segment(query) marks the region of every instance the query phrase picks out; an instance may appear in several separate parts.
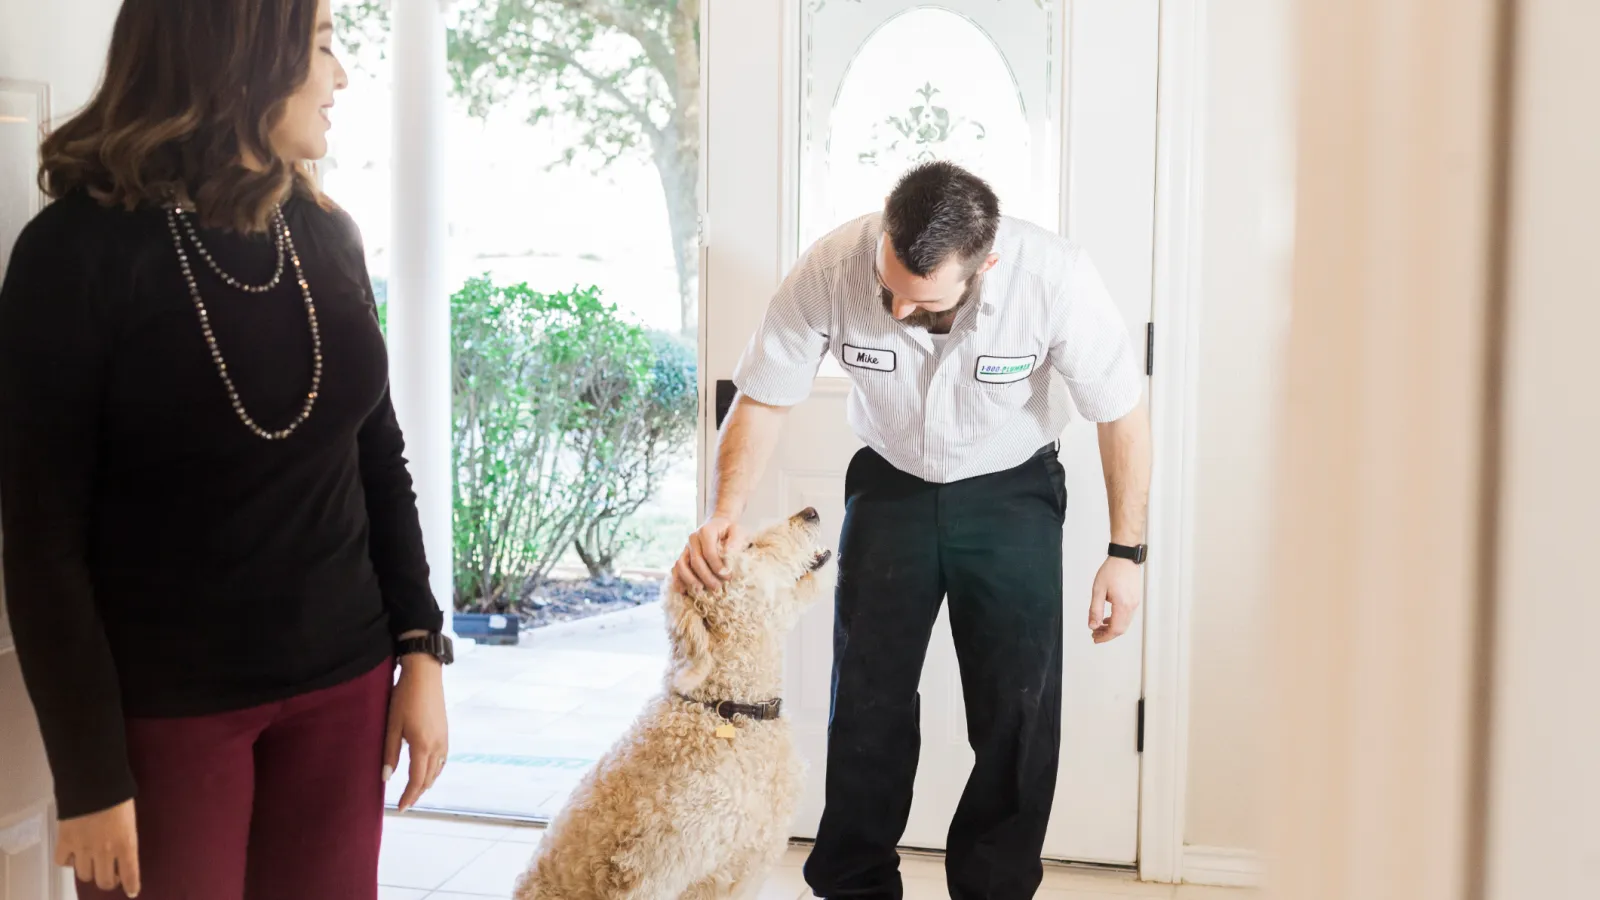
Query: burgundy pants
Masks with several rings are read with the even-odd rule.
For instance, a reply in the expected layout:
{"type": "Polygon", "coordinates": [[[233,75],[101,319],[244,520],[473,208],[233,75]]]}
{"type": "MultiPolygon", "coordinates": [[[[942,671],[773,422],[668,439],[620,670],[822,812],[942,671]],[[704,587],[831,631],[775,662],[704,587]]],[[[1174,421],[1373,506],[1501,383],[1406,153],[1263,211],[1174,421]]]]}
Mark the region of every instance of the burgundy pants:
{"type": "MultiPolygon", "coordinates": [[[[382,752],[393,673],[392,660],[352,682],[267,705],[206,717],[128,720],[127,730],[132,769],[138,789],[136,808],[143,900],[376,900],[378,862],[383,819],[382,752]]],[[[108,893],[79,882],[79,900],[123,900],[121,889],[108,893]]]]}

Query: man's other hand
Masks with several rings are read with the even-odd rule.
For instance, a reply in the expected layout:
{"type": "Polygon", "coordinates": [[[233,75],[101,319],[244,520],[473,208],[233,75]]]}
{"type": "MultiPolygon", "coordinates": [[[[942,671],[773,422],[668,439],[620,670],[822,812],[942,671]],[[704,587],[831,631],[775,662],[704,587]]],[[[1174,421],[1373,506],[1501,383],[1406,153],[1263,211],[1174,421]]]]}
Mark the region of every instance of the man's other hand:
{"type": "Polygon", "coordinates": [[[1139,566],[1129,560],[1113,557],[1107,559],[1098,572],[1094,581],[1088,624],[1095,643],[1105,643],[1123,634],[1129,627],[1140,604],[1141,576],[1139,566]]]}

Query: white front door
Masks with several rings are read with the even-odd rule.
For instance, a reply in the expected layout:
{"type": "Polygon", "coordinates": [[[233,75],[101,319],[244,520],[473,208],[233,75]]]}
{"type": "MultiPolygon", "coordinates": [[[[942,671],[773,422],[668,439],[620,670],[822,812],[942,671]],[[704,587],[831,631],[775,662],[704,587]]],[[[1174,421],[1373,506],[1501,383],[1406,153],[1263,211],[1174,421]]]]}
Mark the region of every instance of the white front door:
{"type": "MultiPolygon", "coordinates": [[[[704,398],[701,455],[703,485],[713,460],[719,412],[730,397],[727,379],[774,290],[803,247],[832,226],[878,206],[898,173],[918,159],[936,156],[961,161],[994,182],[1006,212],[1058,228],[1088,248],[1124,311],[1131,334],[1142,345],[1150,312],[1155,158],[1158,0],[771,0],[704,0],[702,332],[704,398]]],[[[1137,849],[1142,619],[1118,642],[1095,648],[1086,629],[1090,586],[1108,540],[1107,506],[1093,425],[1078,422],[1062,435],[1070,498],[1065,538],[1066,649],[1061,767],[1045,856],[1076,861],[1130,864],[1137,849]]],[[[751,502],[748,525],[815,505],[835,537],[843,515],[843,473],[859,442],[850,431],[843,411],[850,384],[835,365],[824,365],[812,398],[794,410],[778,450],[751,502]]],[[[949,621],[941,614],[922,678],[923,745],[905,846],[940,850],[972,762],[949,621]]],[[[811,773],[794,827],[796,837],[813,837],[822,811],[832,632],[832,604],[822,603],[804,619],[787,645],[787,701],[811,773]]]]}

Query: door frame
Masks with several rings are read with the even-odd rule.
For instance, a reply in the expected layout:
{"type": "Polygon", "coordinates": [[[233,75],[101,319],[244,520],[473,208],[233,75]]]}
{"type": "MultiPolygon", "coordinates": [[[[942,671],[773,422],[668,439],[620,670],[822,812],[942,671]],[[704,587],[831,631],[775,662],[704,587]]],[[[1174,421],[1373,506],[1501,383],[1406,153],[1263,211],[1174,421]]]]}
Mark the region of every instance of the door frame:
{"type": "MultiPolygon", "coordinates": [[[[1156,550],[1147,564],[1143,659],[1144,744],[1140,768],[1138,871],[1141,881],[1181,881],[1187,794],[1195,456],[1201,284],[1206,8],[1209,0],[1160,0],[1152,321],[1160,323],[1149,386],[1153,448],[1152,489],[1149,512],[1149,541],[1156,550]]],[[[698,439],[699,509],[706,508],[717,437],[716,382],[731,373],[710,371],[706,328],[709,296],[706,255],[715,235],[705,211],[711,153],[708,126],[714,112],[708,91],[713,73],[710,36],[715,28],[708,0],[701,0],[701,96],[699,342],[701,415],[698,439]]],[[[801,87],[800,0],[783,0],[779,160],[782,219],[778,227],[779,259],[791,266],[798,227],[799,108],[801,87]]],[[[1097,0],[1061,0],[1069,41],[1075,4],[1097,0]]],[[[1071,128],[1070,109],[1064,109],[1066,128],[1071,128]]]]}
{"type": "Polygon", "coordinates": [[[1210,0],[1161,0],[1158,73],[1155,274],[1153,280],[1152,321],[1157,324],[1150,389],[1153,463],[1147,539],[1155,549],[1146,565],[1144,676],[1144,748],[1139,809],[1139,876],[1144,881],[1177,882],[1183,878],[1188,776],[1191,630],[1199,361],[1202,291],[1204,144],[1206,120],[1206,12],[1210,0]]]}

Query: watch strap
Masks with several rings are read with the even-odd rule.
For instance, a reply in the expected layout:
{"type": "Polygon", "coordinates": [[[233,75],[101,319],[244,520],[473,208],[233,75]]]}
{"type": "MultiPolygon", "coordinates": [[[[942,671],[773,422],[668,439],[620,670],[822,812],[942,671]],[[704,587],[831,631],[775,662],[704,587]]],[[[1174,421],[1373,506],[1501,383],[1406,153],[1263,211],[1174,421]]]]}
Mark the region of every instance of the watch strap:
{"type": "Polygon", "coordinates": [[[1108,555],[1113,557],[1130,560],[1136,564],[1143,564],[1147,557],[1147,546],[1143,544],[1132,546],[1110,543],[1108,550],[1108,555]]]}
{"type": "Polygon", "coordinates": [[[448,665],[454,662],[453,645],[449,637],[439,632],[433,632],[426,635],[396,640],[395,652],[396,658],[408,655],[421,654],[431,656],[443,664],[448,665]]]}

